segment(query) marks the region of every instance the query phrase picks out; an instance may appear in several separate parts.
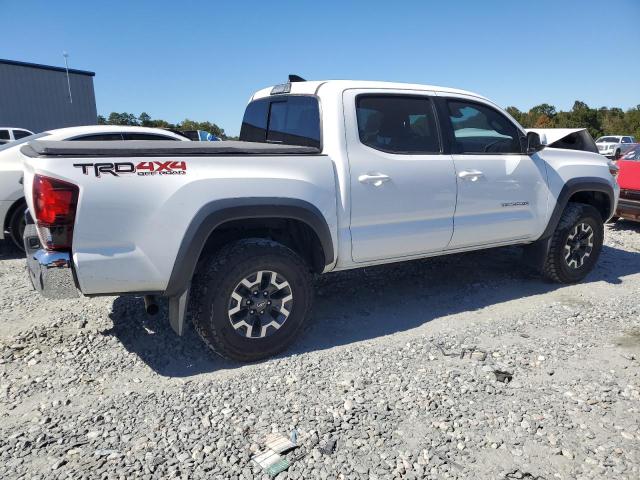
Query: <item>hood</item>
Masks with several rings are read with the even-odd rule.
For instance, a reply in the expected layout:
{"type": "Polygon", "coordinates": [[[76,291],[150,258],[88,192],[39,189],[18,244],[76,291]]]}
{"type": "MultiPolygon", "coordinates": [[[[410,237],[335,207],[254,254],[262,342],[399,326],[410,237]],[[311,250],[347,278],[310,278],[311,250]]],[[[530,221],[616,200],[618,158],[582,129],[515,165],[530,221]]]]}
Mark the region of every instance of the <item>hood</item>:
{"type": "Polygon", "coordinates": [[[547,128],[543,129],[527,129],[527,132],[531,131],[540,134],[545,134],[547,141],[547,146],[551,148],[582,151],[594,153],[599,153],[596,144],[586,128],[547,128]]]}
{"type": "Polygon", "coordinates": [[[585,128],[534,128],[532,129],[526,129],[527,132],[531,131],[540,134],[544,134],[547,139],[547,144],[550,145],[574,133],[584,131],[587,129],[585,128]]]}

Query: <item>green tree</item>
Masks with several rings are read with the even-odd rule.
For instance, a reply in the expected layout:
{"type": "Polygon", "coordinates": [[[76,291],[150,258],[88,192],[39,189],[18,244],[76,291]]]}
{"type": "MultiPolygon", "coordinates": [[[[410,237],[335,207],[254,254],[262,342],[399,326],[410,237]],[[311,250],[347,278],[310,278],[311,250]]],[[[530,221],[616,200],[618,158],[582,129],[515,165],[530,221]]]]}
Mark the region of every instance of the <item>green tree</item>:
{"type": "Polygon", "coordinates": [[[119,125],[138,126],[139,124],[138,118],[133,114],[125,112],[119,113],[115,112],[111,112],[108,118],[107,123],[111,125],[119,125]]]}
{"type": "Polygon", "coordinates": [[[151,121],[152,123],[151,117],[148,113],[144,112],[143,112],[139,115],[138,119],[139,125],[147,127],[151,126],[151,121]]]}
{"type": "Polygon", "coordinates": [[[519,109],[513,106],[510,106],[506,108],[506,110],[519,124],[526,127],[524,124],[526,119],[526,113],[521,112],[519,109]]]}
{"type": "Polygon", "coordinates": [[[202,130],[207,131],[218,137],[225,139],[226,137],[224,130],[214,123],[209,122],[207,121],[203,122],[199,122],[188,119],[185,119],[176,126],[180,130],[202,130]]]}

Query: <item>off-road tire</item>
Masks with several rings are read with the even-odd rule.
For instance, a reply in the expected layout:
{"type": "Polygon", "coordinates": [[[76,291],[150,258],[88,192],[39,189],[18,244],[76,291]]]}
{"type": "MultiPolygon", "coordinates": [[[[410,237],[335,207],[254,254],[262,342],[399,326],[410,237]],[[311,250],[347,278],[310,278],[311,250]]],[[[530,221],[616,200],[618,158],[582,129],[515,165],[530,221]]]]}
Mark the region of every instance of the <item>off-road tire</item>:
{"type": "Polygon", "coordinates": [[[13,210],[11,217],[8,224],[11,238],[14,244],[20,251],[24,251],[24,246],[23,235],[25,226],[25,222],[24,213],[26,209],[26,204],[22,204],[13,210]]]}
{"type": "Polygon", "coordinates": [[[543,275],[548,279],[560,283],[576,283],[582,280],[593,269],[601,252],[604,235],[603,221],[599,212],[591,205],[571,202],[565,208],[551,240],[549,249],[543,267],[543,275]],[[578,268],[571,268],[565,259],[566,252],[565,248],[570,234],[575,227],[583,224],[590,226],[593,230],[593,246],[589,257],[584,260],[584,264],[578,268]]]}
{"type": "Polygon", "coordinates": [[[190,311],[195,330],[211,350],[223,357],[240,362],[256,361],[275,355],[289,346],[295,339],[309,316],[313,297],[312,278],[309,265],[295,252],[282,244],[264,239],[244,239],[225,246],[201,262],[192,280],[190,299],[190,311]],[[293,296],[293,304],[288,318],[276,332],[264,338],[245,338],[234,329],[229,318],[229,304],[231,296],[239,282],[248,275],[258,270],[267,270],[280,273],[288,280],[293,296]]]}

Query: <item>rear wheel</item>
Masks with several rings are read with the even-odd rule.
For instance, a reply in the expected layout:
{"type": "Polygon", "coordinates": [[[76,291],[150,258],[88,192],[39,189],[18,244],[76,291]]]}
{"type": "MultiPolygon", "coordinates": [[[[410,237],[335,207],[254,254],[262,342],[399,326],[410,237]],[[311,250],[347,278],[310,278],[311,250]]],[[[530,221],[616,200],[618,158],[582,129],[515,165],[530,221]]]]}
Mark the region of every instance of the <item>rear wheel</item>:
{"type": "Polygon", "coordinates": [[[210,348],[221,356],[239,361],[253,361],[272,356],[289,346],[295,339],[309,315],[312,299],[311,275],[308,266],[295,252],[283,245],[269,240],[257,239],[246,239],[225,246],[211,258],[203,262],[192,282],[191,305],[192,318],[196,331],[210,348]]]}
{"type": "Polygon", "coordinates": [[[601,252],[604,235],[603,222],[599,212],[590,205],[578,203],[569,203],[565,209],[553,235],[543,270],[544,275],[551,280],[561,283],[576,283],[583,279],[594,267],[601,252]]]}
{"type": "Polygon", "coordinates": [[[9,229],[12,240],[18,249],[24,251],[23,235],[25,228],[26,223],[25,220],[25,216],[26,204],[23,202],[16,207],[12,213],[11,217],[9,221],[9,229]]]}

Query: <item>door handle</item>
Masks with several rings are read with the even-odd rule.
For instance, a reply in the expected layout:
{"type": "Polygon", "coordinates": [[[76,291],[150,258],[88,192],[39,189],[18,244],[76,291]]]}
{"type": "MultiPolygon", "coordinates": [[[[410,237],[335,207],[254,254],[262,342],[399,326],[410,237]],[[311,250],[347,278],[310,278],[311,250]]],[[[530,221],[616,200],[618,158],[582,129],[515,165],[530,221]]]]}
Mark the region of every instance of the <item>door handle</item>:
{"type": "Polygon", "coordinates": [[[484,177],[484,173],[478,170],[466,170],[462,171],[458,174],[459,178],[463,179],[464,180],[469,180],[473,182],[474,182],[478,180],[482,177],[484,177]]]}
{"type": "Polygon", "coordinates": [[[364,174],[359,176],[358,179],[359,182],[362,183],[372,184],[377,187],[381,186],[384,183],[390,180],[390,177],[387,175],[379,173],[373,174],[364,174]]]}

